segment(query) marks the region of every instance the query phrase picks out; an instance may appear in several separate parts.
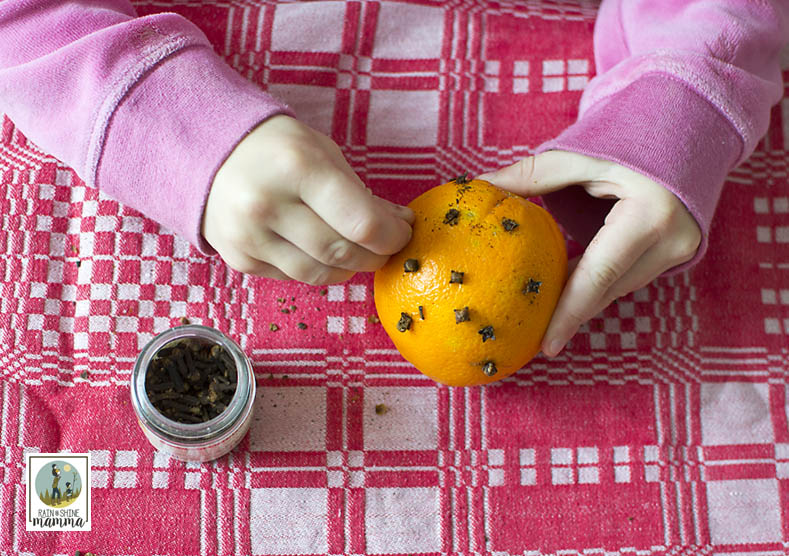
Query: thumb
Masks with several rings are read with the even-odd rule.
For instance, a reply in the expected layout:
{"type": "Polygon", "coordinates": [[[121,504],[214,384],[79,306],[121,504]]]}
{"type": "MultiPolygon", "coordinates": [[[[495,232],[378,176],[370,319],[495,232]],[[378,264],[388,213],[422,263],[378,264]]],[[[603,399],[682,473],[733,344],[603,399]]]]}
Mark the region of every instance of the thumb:
{"type": "Polygon", "coordinates": [[[609,162],[576,153],[557,150],[549,150],[537,155],[526,157],[516,163],[493,172],[483,174],[477,177],[524,197],[537,196],[556,191],[570,185],[598,180],[604,177],[606,172],[611,167],[609,162]]]}

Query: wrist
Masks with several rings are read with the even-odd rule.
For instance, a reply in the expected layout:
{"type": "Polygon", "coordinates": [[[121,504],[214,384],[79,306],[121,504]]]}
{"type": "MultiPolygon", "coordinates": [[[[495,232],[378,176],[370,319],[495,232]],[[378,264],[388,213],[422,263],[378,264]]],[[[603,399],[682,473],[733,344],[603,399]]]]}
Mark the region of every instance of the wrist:
{"type": "Polygon", "coordinates": [[[136,209],[185,238],[206,255],[215,252],[201,235],[202,219],[207,197],[216,172],[238,143],[262,121],[276,114],[289,113],[288,108],[239,75],[206,46],[183,49],[161,62],[133,87],[118,106],[110,121],[97,174],[97,185],[118,200],[136,209]]]}
{"type": "MultiPolygon", "coordinates": [[[[702,97],[685,84],[669,76],[655,74],[645,76],[617,93],[589,107],[579,120],[556,138],[538,147],[537,152],[561,149],[615,162],[657,182],[679,198],[696,221],[702,233],[701,243],[694,257],[689,261],[672,269],[672,273],[690,267],[700,259],[706,250],[709,228],[726,175],[734,166],[742,149],[742,140],[727,119],[702,97]]],[[[614,203],[609,200],[591,198],[580,188],[567,188],[544,196],[546,205],[578,243],[587,245],[614,203]]]]}

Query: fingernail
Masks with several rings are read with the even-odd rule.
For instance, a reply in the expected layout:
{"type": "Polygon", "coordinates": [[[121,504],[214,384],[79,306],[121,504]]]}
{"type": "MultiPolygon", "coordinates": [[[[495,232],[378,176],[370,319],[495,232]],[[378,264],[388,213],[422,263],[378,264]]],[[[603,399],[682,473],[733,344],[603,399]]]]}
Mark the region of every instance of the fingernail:
{"type": "Polygon", "coordinates": [[[397,214],[403,219],[412,224],[414,218],[414,214],[412,209],[406,206],[399,205],[395,205],[397,214]]]}
{"type": "Polygon", "coordinates": [[[564,347],[565,343],[558,339],[555,339],[550,342],[548,351],[547,355],[551,357],[555,357],[561,352],[564,347]]]}

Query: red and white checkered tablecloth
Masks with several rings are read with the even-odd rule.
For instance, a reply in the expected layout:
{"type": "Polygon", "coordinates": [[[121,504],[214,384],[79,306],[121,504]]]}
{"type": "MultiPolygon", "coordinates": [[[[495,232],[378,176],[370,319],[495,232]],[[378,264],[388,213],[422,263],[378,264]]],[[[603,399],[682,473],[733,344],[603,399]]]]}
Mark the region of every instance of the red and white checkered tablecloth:
{"type": "MultiPolygon", "coordinates": [[[[83,184],[71,169],[32,145],[8,118],[1,121],[0,154],[0,554],[189,554],[789,554],[789,347],[789,189],[787,177],[788,100],[774,109],[769,133],[749,160],[729,176],[712,230],[710,252],[701,264],[685,274],[657,281],[614,304],[582,329],[568,350],[552,361],[539,356],[523,371],[489,387],[460,389],[438,386],[405,363],[374,319],[371,274],[324,288],[244,276],[199,253],[165,228],[83,184]],[[184,464],[154,450],[138,427],[130,405],[129,376],[136,354],[153,335],[178,323],[180,318],[217,327],[235,339],[252,359],[259,382],[254,423],[239,447],[228,456],[207,464],[184,464]],[[61,451],[92,453],[92,531],[88,532],[26,532],[24,454],[61,451]]],[[[134,3],[141,14],[169,9],[199,24],[232,67],[291,104],[304,121],[334,137],[358,173],[376,193],[400,203],[464,171],[476,173],[514,162],[574,120],[583,87],[593,73],[592,33],[596,4],[588,1],[340,2],[140,1],[134,3]]]]}

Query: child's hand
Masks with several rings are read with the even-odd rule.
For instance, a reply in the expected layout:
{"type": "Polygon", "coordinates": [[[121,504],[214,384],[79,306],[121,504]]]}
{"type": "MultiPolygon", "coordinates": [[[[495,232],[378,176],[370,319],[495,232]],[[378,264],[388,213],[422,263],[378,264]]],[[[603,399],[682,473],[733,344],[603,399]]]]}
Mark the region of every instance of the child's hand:
{"type": "Polygon", "coordinates": [[[373,196],[350,167],[334,141],[288,116],[279,115],[263,122],[238,144],[216,174],[204,210],[202,232],[205,239],[231,267],[242,272],[280,279],[293,279],[311,284],[335,283],[346,280],[358,271],[374,271],[383,265],[391,254],[398,252],[410,239],[413,211],[373,196]]]}
{"type": "Polygon", "coordinates": [[[565,151],[547,151],[533,157],[528,157],[511,166],[479,177],[525,197],[541,195],[573,185],[580,185],[593,197],[618,199],[599,230],[572,271],[542,342],[542,351],[550,357],[557,355],[577,331],[579,326],[596,315],[616,299],[648,284],[663,272],[693,258],[701,241],[701,231],[694,218],[677,197],[661,185],[642,175],[618,164],[565,151]]]}

